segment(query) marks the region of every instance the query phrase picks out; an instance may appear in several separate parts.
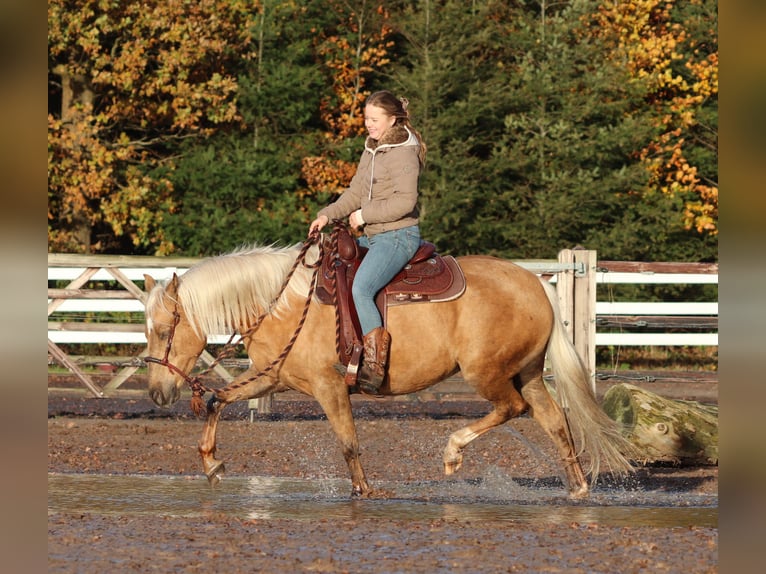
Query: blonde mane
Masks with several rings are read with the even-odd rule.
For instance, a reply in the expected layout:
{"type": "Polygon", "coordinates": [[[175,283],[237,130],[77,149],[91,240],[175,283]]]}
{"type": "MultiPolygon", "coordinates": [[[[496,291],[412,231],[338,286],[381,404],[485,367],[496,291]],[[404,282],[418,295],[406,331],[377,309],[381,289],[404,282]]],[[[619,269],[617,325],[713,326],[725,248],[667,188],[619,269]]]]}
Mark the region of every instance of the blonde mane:
{"type": "MultiPolygon", "coordinates": [[[[286,277],[300,252],[301,243],[288,247],[262,246],[246,246],[229,253],[206,259],[191,268],[180,277],[178,296],[180,304],[199,336],[229,335],[267,311],[275,315],[288,308],[288,294],[294,294],[304,298],[308,296],[313,270],[299,264],[279,301],[273,302],[281,288],[286,277]]],[[[157,286],[149,295],[146,304],[146,317],[151,318],[164,290],[164,286],[157,286]]],[[[318,246],[313,245],[307,255],[307,262],[313,263],[318,255],[318,246]]],[[[151,322],[147,326],[151,331],[151,322]]]]}

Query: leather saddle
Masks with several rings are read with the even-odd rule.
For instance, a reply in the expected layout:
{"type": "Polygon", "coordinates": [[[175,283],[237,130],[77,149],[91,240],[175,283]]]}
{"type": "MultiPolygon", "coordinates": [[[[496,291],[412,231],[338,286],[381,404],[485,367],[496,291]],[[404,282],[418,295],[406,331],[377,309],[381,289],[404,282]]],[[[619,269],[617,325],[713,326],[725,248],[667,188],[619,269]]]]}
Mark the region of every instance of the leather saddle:
{"type": "MultiPolygon", "coordinates": [[[[315,297],[320,303],[336,305],[338,322],[338,353],[341,363],[348,365],[347,384],[355,385],[356,369],[362,348],[362,333],[351,293],[351,288],[355,274],[368,249],[359,245],[344,223],[336,222],[331,237],[323,237],[323,260],[316,280],[315,297]]],[[[435,245],[422,240],[420,247],[408,263],[376,296],[376,304],[383,320],[383,325],[387,325],[387,311],[389,307],[416,303],[449,301],[460,297],[465,290],[465,276],[454,257],[437,255],[435,245]]]]}

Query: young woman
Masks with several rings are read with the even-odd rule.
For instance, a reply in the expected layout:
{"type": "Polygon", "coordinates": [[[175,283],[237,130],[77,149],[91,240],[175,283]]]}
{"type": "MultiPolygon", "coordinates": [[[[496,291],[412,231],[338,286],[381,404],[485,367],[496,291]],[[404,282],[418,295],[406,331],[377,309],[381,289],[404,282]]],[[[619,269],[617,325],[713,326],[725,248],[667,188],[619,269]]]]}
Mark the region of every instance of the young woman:
{"type": "Polygon", "coordinates": [[[385,376],[390,345],[390,335],[384,328],[374,300],[376,295],[406,264],[416,252],[420,244],[418,197],[418,179],[425,160],[426,148],[421,136],[411,125],[407,108],[408,100],[396,98],[390,91],[380,91],[369,96],[365,103],[364,114],[368,137],[355,174],[348,188],[335,202],[320,210],[309,228],[309,234],[321,231],[331,220],[347,218],[352,228],[364,230],[359,244],[370,248],[355,275],[352,294],[363,335],[364,354],[358,378],[360,390],[369,394],[377,394],[385,376]]]}

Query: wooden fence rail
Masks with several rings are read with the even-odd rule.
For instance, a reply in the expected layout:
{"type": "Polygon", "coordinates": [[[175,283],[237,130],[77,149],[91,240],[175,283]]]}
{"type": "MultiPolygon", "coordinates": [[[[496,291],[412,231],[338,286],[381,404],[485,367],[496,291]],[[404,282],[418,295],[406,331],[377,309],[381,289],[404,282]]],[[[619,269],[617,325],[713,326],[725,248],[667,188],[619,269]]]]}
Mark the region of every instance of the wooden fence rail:
{"type": "MultiPolygon", "coordinates": [[[[718,301],[700,302],[668,301],[654,302],[597,301],[597,285],[616,284],[718,284],[718,264],[712,264],[597,261],[595,250],[561,250],[558,260],[517,261],[519,265],[547,278],[556,285],[562,316],[569,335],[595,381],[595,350],[597,346],[628,346],[718,345],[718,301]]],[[[70,356],[58,345],[145,345],[143,274],[149,274],[160,281],[170,279],[174,273],[181,275],[201,259],[193,258],[57,254],[48,254],[48,359],[66,367],[97,397],[103,397],[115,390],[141,367],[142,354],[124,357],[123,366],[103,388],[96,385],[82,368],[83,356],[70,356]]],[[[217,365],[214,372],[228,383],[234,377],[223,366],[217,365]]],[[[209,338],[209,344],[224,344],[228,339],[228,335],[214,335],[209,338]]],[[[215,358],[205,351],[200,362],[210,365],[215,358]]]]}

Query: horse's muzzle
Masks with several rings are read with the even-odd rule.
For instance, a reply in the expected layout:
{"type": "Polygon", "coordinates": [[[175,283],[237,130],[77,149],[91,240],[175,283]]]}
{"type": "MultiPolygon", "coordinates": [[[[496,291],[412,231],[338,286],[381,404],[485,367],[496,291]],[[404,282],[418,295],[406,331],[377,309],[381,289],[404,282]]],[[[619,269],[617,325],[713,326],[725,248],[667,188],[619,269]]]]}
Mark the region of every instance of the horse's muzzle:
{"type": "Polygon", "coordinates": [[[180,398],[180,392],[178,388],[172,387],[168,393],[165,392],[161,389],[152,389],[149,391],[149,395],[152,401],[159,407],[168,408],[180,398]]]}

